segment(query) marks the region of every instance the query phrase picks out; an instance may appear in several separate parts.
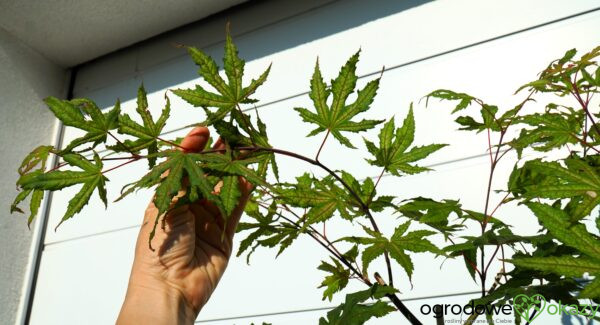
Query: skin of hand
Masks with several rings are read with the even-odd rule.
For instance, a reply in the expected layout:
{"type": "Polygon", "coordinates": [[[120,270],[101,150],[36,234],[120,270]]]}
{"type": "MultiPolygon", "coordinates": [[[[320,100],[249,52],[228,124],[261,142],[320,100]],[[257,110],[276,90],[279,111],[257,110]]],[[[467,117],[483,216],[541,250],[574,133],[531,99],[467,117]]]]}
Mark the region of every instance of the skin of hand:
{"type": "MultiPolygon", "coordinates": [[[[232,250],[232,242],[236,227],[252,189],[251,183],[240,177],[240,187],[242,194],[238,204],[226,224],[220,212],[212,202],[202,200],[176,208],[167,213],[165,217],[165,230],[158,226],[152,242],[153,252],[148,246],[148,239],[157,214],[157,209],[152,202],[148,205],[136,244],[135,255],[126,296],[116,324],[193,324],[198,314],[215,289],[227,266],[232,250]]],[[[180,144],[185,152],[199,152],[203,150],[209,138],[209,130],[204,127],[197,127],[190,131],[180,144]]],[[[214,145],[214,149],[224,149],[224,144],[220,139],[214,145]]]]}

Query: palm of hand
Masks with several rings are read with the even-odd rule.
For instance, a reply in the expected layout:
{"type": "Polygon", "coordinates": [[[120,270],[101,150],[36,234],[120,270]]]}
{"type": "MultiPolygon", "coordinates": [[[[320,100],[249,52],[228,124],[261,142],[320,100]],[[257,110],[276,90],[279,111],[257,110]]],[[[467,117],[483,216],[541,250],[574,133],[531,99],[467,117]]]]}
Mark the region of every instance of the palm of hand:
{"type": "MultiPolygon", "coordinates": [[[[148,248],[147,241],[158,211],[151,201],[145,213],[143,223],[137,240],[134,269],[152,278],[153,282],[162,283],[179,291],[190,308],[197,313],[199,312],[211,295],[224,272],[231,254],[234,232],[251,190],[251,185],[240,177],[240,183],[242,194],[238,205],[226,223],[216,206],[211,202],[203,200],[179,207],[167,213],[165,217],[165,229],[157,228],[155,236],[152,241],[153,251],[148,248]]],[[[198,128],[191,131],[181,144],[188,144],[185,148],[193,148],[188,151],[201,151],[208,138],[208,130],[204,128],[198,128]]],[[[218,141],[215,148],[223,145],[218,141]]]]}

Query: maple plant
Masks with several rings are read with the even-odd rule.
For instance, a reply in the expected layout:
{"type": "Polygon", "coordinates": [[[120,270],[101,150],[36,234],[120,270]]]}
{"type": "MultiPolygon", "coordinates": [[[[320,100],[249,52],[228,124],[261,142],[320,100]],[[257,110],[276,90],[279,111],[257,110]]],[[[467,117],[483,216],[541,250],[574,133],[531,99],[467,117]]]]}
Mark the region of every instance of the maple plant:
{"type": "Polygon", "coordinates": [[[113,108],[104,112],[91,100],[46,98],[46,105],[64,125],[82,130],[85,134],[63,147],[41,146],[30,152],[19,168],[18,193],[10,212],[24,212],[17,206],[29,197],[30,223],[38,212],[44,192],[80,185],[80,189],[69,202],[61,223],[79,214],[95,192],[107,204],[106,182],[110,171],[134,162],[146,161],[149,171],[123,188],[116,202],[139,189],[156,187],[154,202],[159,211],[148,243],[151,250],[153,235],[176,195],[181,195],[175,207],[203,198],[214,202],[224,216],[230,215],[240,196],[239,175],[255,185],[253,195],[246,207],[246,221],[239,224],[238,231],[248,235],[241,242],[237,256],[247,252],[248,257],[260,246],[278,249],[279,255],[300,236],[309,236],[329,253],[331,258],[317,267],[327,274],[321,284],[324,300],[344,290],[351,280],[364,283],[366,290],[348,294],[343,303],[320,318],[320,324],[360,324],[399,310],[411,324],[421,324],[419,317],[405,306],[394,286],[393,264],[399,265],[409,277],[415,272],[411,254],[418,253],[464,259],[467,273],[482,287],[477,303],[497,305],[510,304],[515,295],[541,293],[548,299],[561,299],[563,303],[578,304],[582,298],[600,300],[600,280],[592,278],[600,273],[600,239],[582,223],[600,202],[600,134],[591,102],[600,85],[600,70],[594,60],[600,53],[599,47],[575,60],[574,49],[549,65],[536,80],[520,88],[530,92],[520,104],[505,111],[467,94],[444,90],[433,91],[426,97],[457,101],[455,113],[477,106],[480,113],[460,116],[456,120],[463,130],[487,133],[489,141],[490,170],[484,210],[479,212],[463,208],[459,201],[422,198],[403,198],[378,194],[376,189],[383,174],[401,176],[429,171],[416,163],[446,146],[440,143],[414,147],[415,120],[412,105],[401,125],[397,126],[393,117],[386,121],[362,119],[356,116],[370,109],[379,86],[379,79],[373,80],[357,91],[356,67],[360,53],[353,54],[329,85],[324,81],[317,61],[310,83],[310,98],[314,107],[295,108],[303,121],[317,127],[307,135],[325,134],[314,158],[270,145],[265,124],[258,115],[247,114],[244,108],[258,101],[251,97],[267,78],[270,68],[247,84],[243,83],[244,63],[231,39],[227,34],[223,61],[225,79],[212,58],[193,46],[187,48],[203,79],[212,89],[199,85],[192,89],[173,89],[172,93],[204,111],[205,120],[194,124],[213,127],[226,145],[225,149],[207,149],[197,154],[178,149],[180,139],[164,139],[164,128],[170,113],[169,97],[158,119],[150,115],[144,87],[138,88],[136,113],[143,123],[137,122],[121,109],[118,101],[113,108]],[[359,133],[379,127],[378,141],[364,139],[366,163],[382,169],[378,177],[359,180],[338,166],[328,166],[318,159],[327,141],[336,141],[349,148],[357,148],[347,137],[348,132],[359,133]],[[538,219],[542,230],[535,236],[523,236],[513,233],[507,219],[494,215],[501,205],[516,201],[527,206],[538,219]],[[511,151],[519,153],[502,201],[492,209],[491,186],[498,161],[511,151]],[[279,181],[276,158],[279,154],[294,158],[323,170],[326,176],[318,177],[307,172],[290,182],[279,181]],[[549,103],[543,112],[526,114],[524,108],[540,93],[556,94],[559,100],[569,96],[576,98],[577,108],[563,103],[549,103]],[[317,227],[332,219],[361,225],[360,232],[332,239],[317,227]],[[386,212],[400,217],[392,236],[387,238],[379,228],[374,212],[386,212]],[[514,265],[503,267],[491,287],[487,287],[491,262],[514,265]],[[565,153],[561,159],[527,158],[530,151],[565,153]],[[369,273],[369,266],[377,257],[385,261],[384,277],[377,272],[369,273]],[[448,243],[439,247],[427,238],[436,234],[448,243]],[[46,163],[50,155],[60,156],[60,162],[51,167],[46,163]],[[466,236],[462,231],[475,228],[482,230],[478,236],[466,236]],[[122,162],[108,169],[103,165],[114,159],[122,162]],[[496,247],[492,256],[486,256],[486,247],[496,247]]]}

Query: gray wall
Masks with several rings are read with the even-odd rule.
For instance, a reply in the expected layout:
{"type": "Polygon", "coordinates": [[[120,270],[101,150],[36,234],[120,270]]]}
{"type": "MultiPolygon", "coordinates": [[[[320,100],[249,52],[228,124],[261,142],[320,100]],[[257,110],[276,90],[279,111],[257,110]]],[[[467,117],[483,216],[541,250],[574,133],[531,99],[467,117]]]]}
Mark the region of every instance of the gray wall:
{"type": "Polygon", "coordinates": [[[15,186],[17,175],[16,168],[26,154],[33,148],[41,144],[51,144],[54,136],[55,119],[42,102],[42,98],[51,95],[64,97],[67,72],[47,60],[0,28],[0,148],[1,152],[0,167],[0,190],[3,194],[0,199],[0,312],[2,324],[10,324],[15,322],[28,261],[33,231],[28,229],[26,222],[27,215],[9,215],[9,207],[16,193],[15,186]]]}

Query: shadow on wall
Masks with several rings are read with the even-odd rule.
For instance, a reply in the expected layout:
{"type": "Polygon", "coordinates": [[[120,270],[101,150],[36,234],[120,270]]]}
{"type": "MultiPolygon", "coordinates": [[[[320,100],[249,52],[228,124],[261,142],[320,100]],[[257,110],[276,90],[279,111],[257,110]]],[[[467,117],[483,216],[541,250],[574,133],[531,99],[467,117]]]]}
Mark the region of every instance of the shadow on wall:
{"type": "MultiPolygon", "coordinates": [[[[389,0],[378,0],[375,6],[372,1],[356,0],[336,0],[304,11],[294,16],[260,27],[261,38],[270,40],[259,42],[263,44],[268,43],[270,47],[254,46],[255,40],[252,36],[258,29],[235,35],[235,19],[231,19],[234,40],[243,58],[247,61],[253,60],[335,34],[402,11],[430,2],[432,0],[411,0],[407,1],[389,0]]],[[[92,94],[93,99],[102,107],[112,106],[117,97],[124,101],[135,98],[137,88],[143,79],[147,92],[151,93],[181,83],[198,78],[197,69],[188,57],[185,51],[181,50],[183,54],[175,59],[146,69],[136,76],[134,82],[130,79],[113,91],[103,94],[92,94]],[[150,74],[157,74],[161,77],[144,78],[150,74]],[[110,92],[111,98],[107,97],[110,92]]],[[[218,61],[223,55],[223,40],[202,49],[218,61]]],[[[186,27],[200,33],[198,26],[191,25],[186,27]]],[[[276,0],[290,3],[297,0],[276,0]]],[[[222,16],[215,19],[224,20],[222,16]]],[[[173,42],[173,36],[169,40],[173,42]]]]}

